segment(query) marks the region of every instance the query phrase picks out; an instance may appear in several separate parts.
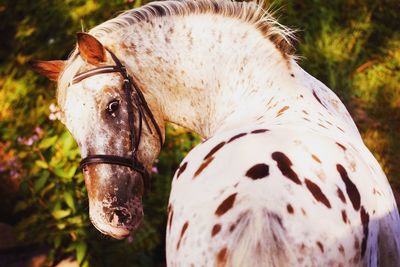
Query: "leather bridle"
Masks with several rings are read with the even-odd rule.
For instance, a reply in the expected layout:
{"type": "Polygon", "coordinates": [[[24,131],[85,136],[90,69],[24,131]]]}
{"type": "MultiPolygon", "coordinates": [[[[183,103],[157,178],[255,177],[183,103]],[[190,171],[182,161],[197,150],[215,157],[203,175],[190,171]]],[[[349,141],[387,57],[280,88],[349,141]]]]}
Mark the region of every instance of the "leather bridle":
{"type": "Polygon", "coordinates": [[[102,66],[76,74],[72,80],[72,84],[76,84],[85,79],[96,75],[117,72],[124,78],[123,83],[124,95],[128,116],[128,120],[130,131],[130,140],[132,153],[131,157],[125,157],[114,155],[97,154],[89,155],[81,160],[79,168],[82,170],[88,165],[97,164],[107,164],[124,166],[141,173],[145,189],[149,188],[150,182],[150,175],[142,163],[137,158],[137,154],[142,132],[143,120],[151,135],[152,133],[151,128],[146,118],[148,117],[156,131],[159,138],[160,144],[162,147],[163,141],[161,131],[138,85],[133,77],[129,75],[125,67],[112,51],[106,48],[111,57],[116,65],[102,66]],[[132,104],[134,104],[138,113],[138,126],[135,125],[135,118],[132,104]]]}

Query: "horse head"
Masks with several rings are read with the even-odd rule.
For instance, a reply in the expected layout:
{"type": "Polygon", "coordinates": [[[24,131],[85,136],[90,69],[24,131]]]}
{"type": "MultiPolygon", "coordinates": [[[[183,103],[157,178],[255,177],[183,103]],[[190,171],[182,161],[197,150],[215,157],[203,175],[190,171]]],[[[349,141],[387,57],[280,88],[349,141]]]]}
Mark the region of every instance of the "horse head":
{"type": "MultiPolygon", "coordinates": [[[[148,104],[137,81],[128,72],[122,62],[95,37],[86,33],[78,33],[78,41],[77,52],[71,61],[79,61],[78,66],[74,75],[64,90],[64,97],[58,99],[63,116],[62,120],[79,145],[83,159],[81,163],[89,198],[89,212],[91,221],[99,231],[118,239],[126,237],[138,228],[143,218],[143,211],[142,198],[149,179],[148,171],[151,167],[160,150],[163,138],[163,121],[160,117],[156,107],[148,104]]],[[[62,80],[67,68],[74,64],[59,61],[38,61],[32,63],[35,70],[52,80],[62,80]]]]}

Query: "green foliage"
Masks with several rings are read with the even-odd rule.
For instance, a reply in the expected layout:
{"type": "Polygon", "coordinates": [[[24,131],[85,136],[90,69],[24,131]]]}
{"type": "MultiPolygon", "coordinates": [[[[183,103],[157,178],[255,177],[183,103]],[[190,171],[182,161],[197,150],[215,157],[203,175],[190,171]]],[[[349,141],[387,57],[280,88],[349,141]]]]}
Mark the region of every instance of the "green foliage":
{"type": "MultiPolygon", "coordinates": [[[[117,259],[119,266],[153,266],[163,261],[167,201],[170,189],[170,180],[178,164],[191,147],[199,141],[196,136],[172,125],[167,128],[167,141],[157,163],[158,173],[153,174],[152,189],[145,198],[145,220],[140,230],[131,241],[119,241],[111,240],[100,235],[89,222],[87,196],[82,175],[77,170],[80,157],[78,149],[71,136],[60,123],[51,119],[56,111],[48,109],[55,101],[55,86],[28,70],[27,62],[32,59],[65,59],[75,43],[75,33],[92,27],[114,15],[119,11],[141,5],[141,1],[108,0],[29,1],[25,0],[17,1],[5,0],[0,3],[0,35],[2,40],[0,44],[0,163],[0,194],[5,199],[0,208],[0,220],[17,225],[19,237],[22,243],[40,243],[50,246],[49,263],[54,262],[70,254],[74,255],[82,266],[113,266],[117,259]]],[[[298,0],[294,1],[272,1],[282,7],[279,12],[282,23],[299,29],[298,54],[304,57],[299,62],[305,69],[336,91],[349,107],[366,141],[379,160],[393,185],[400,187],[400,165],[396,162],[400,155],[400,141],[397,137],[400,130],[400,36],[398,32],[399,10],[397,0],[337,0],[333,1],[315,0],[298,0]]]]}

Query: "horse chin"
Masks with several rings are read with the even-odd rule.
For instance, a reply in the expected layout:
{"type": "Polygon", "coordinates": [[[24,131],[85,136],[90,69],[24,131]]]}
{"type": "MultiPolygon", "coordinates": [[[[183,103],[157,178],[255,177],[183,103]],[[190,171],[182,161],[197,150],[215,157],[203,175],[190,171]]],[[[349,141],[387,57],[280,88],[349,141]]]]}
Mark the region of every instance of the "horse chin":
{"type": "Polygon", "coordinates": [[[102,234],[110,236],[113,238],[120,240],[124,239],[130,236],[131,235],[131,231],[127,228],[123,227],[116,227],[106,224],[102,224],[100,225],[96,223],[92,218],[91,221],[93,225],[94,225],[96,229],[102,233],[102,234]]]}

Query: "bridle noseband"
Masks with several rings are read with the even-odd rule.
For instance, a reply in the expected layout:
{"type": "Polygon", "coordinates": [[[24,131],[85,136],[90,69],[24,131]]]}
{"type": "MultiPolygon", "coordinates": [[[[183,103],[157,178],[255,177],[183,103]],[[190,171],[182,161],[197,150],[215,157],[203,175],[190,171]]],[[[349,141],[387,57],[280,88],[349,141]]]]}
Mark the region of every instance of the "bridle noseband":
{"type": "Polygon", "coordinates": [[[107,164],[118,165],[128,167],[135,171],[139,172],[142,176],[145,188],[146,190],[149,186],[150,175],[141,162],[138,161],[137,154],[142,132],[143,120],[150,133],[153,134],[151,128],[146,118],[148,117],[156,131],[161,145],[163,144],[162,134],[160,129],[138,85],[135,81],[132,76],[128,74],[125,67],[116,56],[113,52],[106,48],[106,49],[111,56],[115,64],[116,65],[110,65],[98,67],[78,74],[72,79],[72,84],[75,84],[87,78],[100,74],[113,73],[118,72],[123,78],[123,84],[124,94],[128,115],[128,120],[130,131],[130,140],[132,152],[131,157],[125,157],[113,155],[95,154],[89,155],[81,160],[79,168],[82,170],[88,165],[95,164],[107,164]],[[137,109],[138,115],[138,125],[136,129],[135,125],[135,119],[132,104],[133,103],[137,109]]]}

